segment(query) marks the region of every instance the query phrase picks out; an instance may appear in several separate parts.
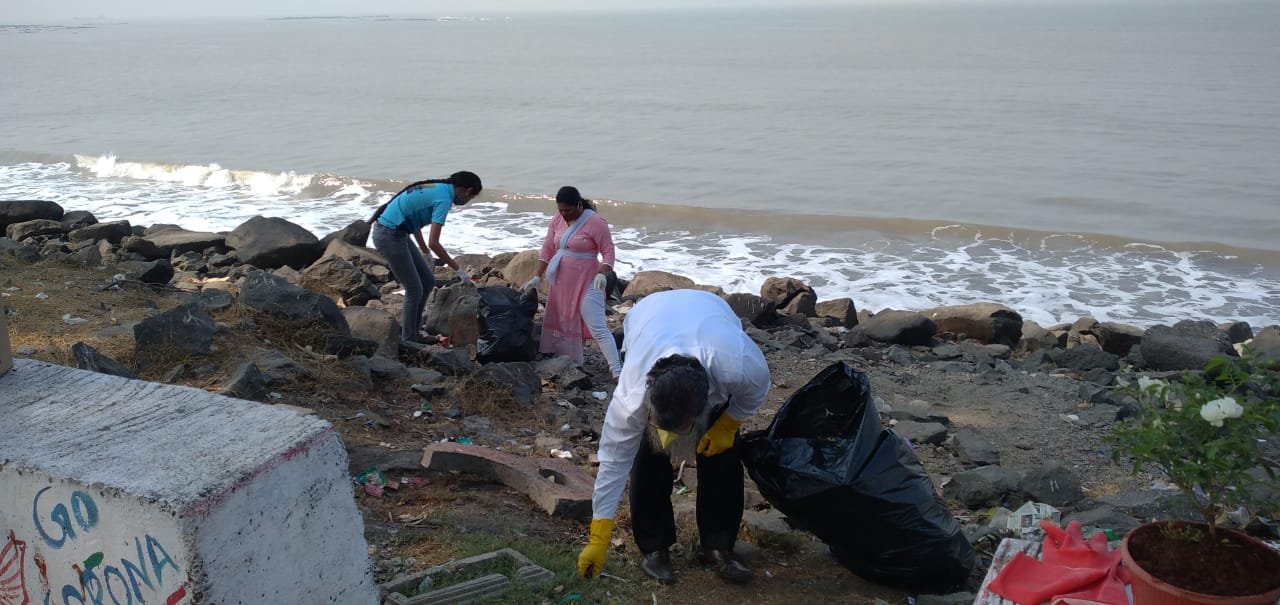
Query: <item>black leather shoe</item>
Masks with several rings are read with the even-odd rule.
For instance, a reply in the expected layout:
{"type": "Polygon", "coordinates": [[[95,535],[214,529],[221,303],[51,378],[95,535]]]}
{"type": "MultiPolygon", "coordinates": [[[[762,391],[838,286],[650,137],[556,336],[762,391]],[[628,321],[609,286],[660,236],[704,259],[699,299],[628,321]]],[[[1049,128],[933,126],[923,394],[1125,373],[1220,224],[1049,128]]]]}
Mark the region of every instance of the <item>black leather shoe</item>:
{"type": "Polygon", "coordinates": [[[735,556],[731,550],[711,549],[698,548],[698,558],[701,563],[715,571],[720,577],[733,583],[742,584],[746,583],[752,579],[754,575],[753,571],[737,560],[735,556]]]}
{"type": "Polygon", "coordinates": [[[640,566],[645,575],[656,580],[660,583],[665,584],[671,584],[676,581],[676,577],[667,549],[651,552],[643,555],[640,566]]]}

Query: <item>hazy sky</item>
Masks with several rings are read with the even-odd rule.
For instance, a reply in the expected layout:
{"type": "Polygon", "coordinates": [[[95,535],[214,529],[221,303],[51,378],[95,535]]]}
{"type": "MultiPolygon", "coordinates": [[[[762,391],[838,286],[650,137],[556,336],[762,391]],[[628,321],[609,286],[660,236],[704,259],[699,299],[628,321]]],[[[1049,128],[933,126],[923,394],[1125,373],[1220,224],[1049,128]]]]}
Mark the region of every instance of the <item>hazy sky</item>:
{"type": "Polygon", "coordinates": [[[477,14],[514,13],[547,10],[581,10],[669,8],[704,8],[744,6],[777,6],[803,4],[845,4],[878,0],[726,0],[402,0],[223,0],[205,1],[141,0],[0,0],[0,24],[30,23],[36,21],[102,17],[109,19],[174,18],[224,16],[419,14],[461,16],[477,14]]]}

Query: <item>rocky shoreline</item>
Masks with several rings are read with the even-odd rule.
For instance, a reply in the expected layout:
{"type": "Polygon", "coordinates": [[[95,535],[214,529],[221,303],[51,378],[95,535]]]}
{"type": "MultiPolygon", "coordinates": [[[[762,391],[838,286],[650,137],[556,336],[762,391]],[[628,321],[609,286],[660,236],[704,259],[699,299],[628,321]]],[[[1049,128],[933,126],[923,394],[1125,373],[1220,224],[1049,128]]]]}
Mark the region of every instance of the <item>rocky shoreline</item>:
{"type": "MultiPolygon", "coordinates": [[[[475,354],[482,341],[477,291],[442,266],[428,308],[428,331],[450,336],[452,347],[402,348],[398,336],[401,298],[384,260],[367,245],[368,227],[362,220],[321,238],[282,218],[253,217],[229,233],[200,233],[172,225],[136,226],[127,221],[98,222],[92,214],[41,201],[0,201],[0,284],[7,305],[34,294],[11,267],[76,266],[91,274],[98,292],[140,290],[165,298],[137,319],[103,326],[86,319],[85,337],[59,353],[15,340],[18,356],[52,355],[93,371],[203,387],[237,397],[314,409],[338,425],[349,447],[353,469],[411,467],[425,442],[462,438],[529,456],[564,455],[589,468],[612,379],[594,348],[581,368],[560,357],[529,362],[477,363],[475,354]],[[116,343],[114,357],[98,351],[104,341],[116,343]]],[[[1187,516],[1186,503],[1157,478],[1133,475],[1112,460],[1101,438],[1112,424],[1136,409],[1121,387],[1143,376],[1165,378],[1200,368],[1214,355],[1235,355],[1240,344],[1280,361],[1280,326],[1254,327],[1242,322],[1183,321],[1144,328],[1086,318],[1042,327],[1002,304],[982,303],[911,311],[858,309],[853,298],[819,300],[810,286],[786,275],[768,278],[758,294],[731,293],[666,272],[644,271],[618,282],[610,301],[610,325],[620,333],[622,316],[644,295],[672,288],[699,288],[723,295],[768,358],[776,387],[765,407],[745,428],[763,428],[783,399],[829,363],[844,361],[869,373],[883,422],[908,439],[972,542],[979,545],[1009,533],[997,517],[1027,501],[1049,504],[1090,526],[1122,531],[1161,515],[1187,516]]],[[[537,250],[459,256],[479,286],[520,287],[536,270],[537,250]]],[[[754,493],[746,532],[762,544],[761,536],[790,531],[784,520],[754,493]]],[[[1274,539],[1276,528],[1254,520],[1249,530],[1274,539]]],[[[31,331],[20,315],[9,320],[12,332],[31,331]]]]}

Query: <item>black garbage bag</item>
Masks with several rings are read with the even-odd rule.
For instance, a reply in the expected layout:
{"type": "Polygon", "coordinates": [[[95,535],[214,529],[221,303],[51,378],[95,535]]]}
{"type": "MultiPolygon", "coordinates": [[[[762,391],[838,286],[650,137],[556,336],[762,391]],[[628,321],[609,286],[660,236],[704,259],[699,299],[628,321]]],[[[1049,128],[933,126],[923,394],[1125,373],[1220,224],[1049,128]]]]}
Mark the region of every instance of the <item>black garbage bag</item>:
{"type": "Polygon", "coordinates": [[[492,286],[478,288],[479,301],[478,309],[481,332],[478,340],[477,359],[480,363],[527,361],[533,360],[537,352],[537,346],[533,339],[533,322],[538,306],[537,291],[532,289],[524,293],[508,287],[492,286]]]}
{"type": "Polygon", "coordinates": [[[949,510],[935,497],[932,483],[905,440],[881,426],[865,373],[839,362],[823,370],[784,403],[766,430],[744,434],[740,446],[747,471],[767,500],[794,523],[825,541],[842,564],[858,575],[875,582],[922,592],[946,592],[965,583],[975,563],[975,554],[949,510]]]}

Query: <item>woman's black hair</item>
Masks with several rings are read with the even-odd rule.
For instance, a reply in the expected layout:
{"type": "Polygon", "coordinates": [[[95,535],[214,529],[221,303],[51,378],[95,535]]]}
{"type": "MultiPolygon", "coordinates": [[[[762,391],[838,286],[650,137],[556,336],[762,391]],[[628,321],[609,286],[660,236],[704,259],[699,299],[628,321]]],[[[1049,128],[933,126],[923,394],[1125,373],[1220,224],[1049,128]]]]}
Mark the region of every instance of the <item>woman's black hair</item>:
{"type": "Polygon", "coordinates": [[[577,188],[572,186],[563,186],[558,191],[556,197],[556,203],[564,205],[575,205],[581,208],[586,209],[596,210],[595,204],[590,200],[583,198],[577,188]]]}
{"type": "Polygon", "coordinates": [[[658,359],[647,374],[647,395],[654,418],[652,423],[663,429],[678,429],[687,425],[704,411],[708,401],[709,381],[705,368],[696,358],[683,355],[673,355],[658,359]]]}
{"type": "Polygon", "coordinates": [[[405,192],[430,184],[448,184],[458,187],[474,189],[477,195],[483,188],[480,178],[475,173],[468,171],[458,171],[444,179],[432,179],[417,181],[408,185],[394,195],[385,203],[377,208],[369,221],[370,226],[379,218],[389,204],[405,192]]]}

